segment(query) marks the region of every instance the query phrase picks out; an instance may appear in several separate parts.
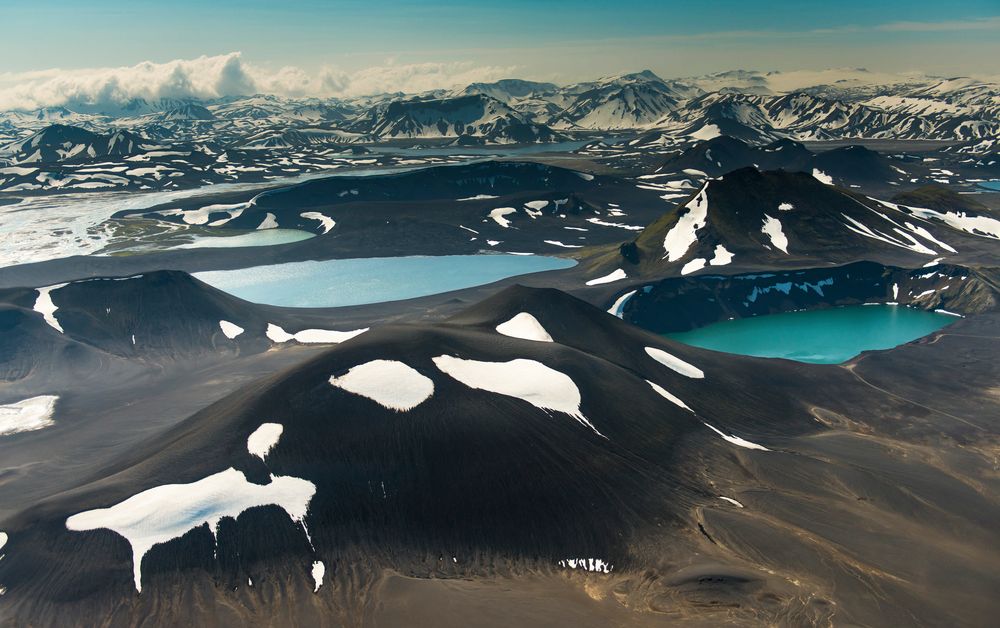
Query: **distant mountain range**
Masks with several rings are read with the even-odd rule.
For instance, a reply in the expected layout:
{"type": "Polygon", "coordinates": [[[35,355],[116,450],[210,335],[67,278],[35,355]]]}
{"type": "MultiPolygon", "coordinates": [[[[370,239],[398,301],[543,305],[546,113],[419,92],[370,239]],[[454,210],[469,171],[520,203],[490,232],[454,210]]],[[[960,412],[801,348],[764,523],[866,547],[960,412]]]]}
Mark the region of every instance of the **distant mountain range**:
{"type": "Polygon", "coordinates": [[[399,139],[460,138],[469,143],[516,143],[560,141],[567,133],[653,131],[673,142],[704,139],[724,134],[757,144],[784,138],[811,140],[870,138],[957,140],[977,143],[1000,135],[1000,84],[965,78],[885,76],[863,70],[778,73],[735,71],[685,79],[664,80],[649,70],[564,86],[516,79],[471,84],[463,88],[412,94],[398,93],[347,99],[290,99],[266,95],[199,101],[192,99],[133,100],[113,105],[84,104],[0,113],[0,140],[17,140],[52,123],[71,124],[100,133],[117,127],[151,137],[169,137],[176,141],[217,141],[241,146],[252,137],[314,127],[340,133],[340,141],[371,142],[399,139]]]}

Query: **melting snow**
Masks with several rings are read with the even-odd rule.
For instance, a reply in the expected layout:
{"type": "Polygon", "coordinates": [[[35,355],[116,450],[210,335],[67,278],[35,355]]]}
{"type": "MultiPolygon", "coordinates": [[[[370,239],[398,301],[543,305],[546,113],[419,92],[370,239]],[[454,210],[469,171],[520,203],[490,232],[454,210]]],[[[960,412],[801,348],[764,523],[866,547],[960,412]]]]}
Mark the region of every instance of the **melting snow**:
{"type": "Polygon", "coordinates": [[[42,315],[46,323],[61,333],[65,333],[63,329],[54,314],[58,308],[51,299],[51,292],[68,285],[64,283],[41,288],[37,288],[38,296],[34,304],[33,309],[42,315]]]}
{"type": "Polygon", "coordinates": [[[516,359],[506,362],[487,362],[463,359],[451,356],[442,355],[432,359],[438,369],[467,386],[521,399],[543,410],[551,410],[567,414],[599,435],[603,436],[580,411],[581,398],[579,390],[570,377],[537,361],[525,359],[516,359]]]}
{"type": "Polygon", "coordinates": [[[678,406],[689,411],[694,411],[677,397],[662,387],[652,381],[646,380],[647,384],[651,386],[653,390],[666,399],[678,406]]]}
{"type": "Polygon", "coordinates": [[[307,219],[316,220],[320,222],[323,229],[323,234],[328,233],[337,223],[331,218],[319,212],[304,212],[300,214],[300,216],[307,219]]]}
{"type": "Polygon", "coordinates": [[[231,322],[224,320],[220,320],[219,323],[221,329],[225,336],[230,339],[234,339],[246,331],[241,327],[231,322]]]}
{"type": "Polygon", "coordinates": [[[706,124],[697,130],[689,134],[689,137],[701,140],[709,140],[720,136],[721,132],[718,126],[714,124],[706,124]]]}
{"type": "Polygon", "coordinates": [[[645,347],[646,353],[653,359],[678,373],[691,378],[704,378],[704,372],[700,369],[660,349],[651,347],[645,347]]]}
{"type": "Polygon", "coordinates": [[[768,236],[773,246],[788,254],[787,248],[788,244],[787,238],[783,232],[781,222],[775,218],[765,214],[763,223],[762,232],[768,236]]]}
{"type": "Polygon", "coordinates": [[[819,170],[814,168],[812,172],[812,176],[821,182],[827,185],[833,185],[833,178],[830,176],[819,170]]]}
{"type": "Polygon", "coordinates": [[[738,501],[734,499],[728,497],[722,496],[718,496],[719,499],[723,500],[732,504],[738,507],[739,508],[744,508],[744,506],[738,501]]]}
{"type": "Polygon", "coordinates": [[[623,310],[625,305],[630,298],[636,294],[637,290],[632,290],[617,298],[612,307],[607,310],[608,313],[619,318],[623,318],[623,310]]]}
{"type": "Polygon", "coordinates": [[[263,461],[269,453],[278,442],[283,431],[283,425],[275,423],[264,423],[253,432],[247,439],[247,448],[250,454],[258,457],[263,461]]]}
{"type": "Polygon", "coordinates": [[[681,271],[681,275],[686,275],[695,272],[704,268],[706,264],[706,260],[703,258],[697,258],[688,262],[682,267],[681,271]]]}
{"type": "Polygon", "coordinates": [[[509,320],[497,326],[496,331],[504,335],[511,337],[535,341],[546,342],[553,342],[552,338],[537,319],[529,313],[521,312],[513,317],[509,320]]]}
{"type": "Polygon", "coordinates": [[[708,199],[707,194],[708,184],[706,183],[695,197],[684,206],[687,210],[685,214],[679,217],[676,223],[666,235],[664,240],[665,258],[669,261],[674,262],[682,258],[697,240],[697,231],[705,226],[708,212],[708,199]]]}
{"type": "Polygon", "coordinates": [[[704,425],[715,432],[725,440],[730,443],[741,447],[754,450],[771,451],[767,448],[734,435],[728,435],[707,423],[702,422],[704,425]]]}
{"type": "Polygon", "coordinates": [[[58,397],[53,395],[43,395],[30,398],[11,404],[0,405],[0,437],[30,431],[39,430],[54,424],[52,417],[58,397]]]}
{"type": "Polygon", "coordinates": [[[277,228],[279,226],[275,215],[271,213],[267,213],[265,218],[257,228],[257,230],[265,230],[277,228]]]}
{"type": "Polygon", "coordinates": [[[587,222],[600,226],[621,228],[632,231],[641,231],[646,228],[642,226],[632,225],[621,223],[608,222],[597,218],[586,218],[587,222]]]}
{"type": "Polygon", "coordinates": [[[790,211],[794,209],[794,205],[792,203],[784,202],[780,203],[778,207],[779,211],[790,211]]]}
{"type": "Polygon", "coordinates": [[[330,377],[329,383],[334,386],[372,400],[386,408],[398,411],[408,411],[430,398],[434,390],[433,381],[402,362],[381,359],[372,361],[353,367],[345,374],[339,377],[330,377]]]}
{"type": "Polygon", "coordinates": [[[562,568],[586,570],[590,572],[609,573],[613,570],[613,566],[601,559],[589,558],[580,558],[576,559],[567,559],[559,560],[557,564],[562,568]]]}
{"type": "Polygon", "coordinates": [[[551,245],[560,247],[565,248],[582,248],[582,245],[573,245],[565,244],[559,241],[551,240],[544,240],[544,242],[551,245]]]}
{"type": "Polygon", "coordinates": [[[610,283],[627,278],[626,272],[623,269],[619,268],[607,275],[587,281],[586,285],[590,286],[610,283]]]}
{"type": "Polygon", "coordinates": [[[723,244],[718,244],[715,249],[713,258],[709,261],[709,265],[716,266],[728,265],[732,260],[735,255],[727,250],[723,244]]]}
{"type": "Polygon", "coordinates": [[[282,343],[293,340],[303,344],[338,344],[346,341],[367,331],[369,328],[347,331],[326,330],[318,329],[307,329],[291,335],[278,325],[269,323],[266,332],[266,336],[275,343],[282,343]]]}
{"type": "Polygon", "coordinates": [[[249,482],[243,473],[230,468],[189,484],[170,484],[158,486],[139,493],[109,508],[91,510],[71,516],[66,521],[67,529],[75,531],[109,529],[123,536],[132,546],[135,589],[141,592],[141,563],[145,554],[154,546],[182,536],[191,530],[206,525],[211,533],[216,536],[221,518],[235,518],[248,509],[261,506],[274,505],[282,508],[294,522],[302,523],[316,489],[313,483],[299,478],[284,476],[271,476],[269,483],[261,485],[249,482]]]}
{"type": "Polygon", "coordinates": [[[322,586],[325,574],[325,564],[321,561],[316,561],[312,563],[311,574],[314,581],[314,593],[318,591],[322,586]]]}
{"type": "Polygon", "coordinates": [[[485,194],[480,194],[470,197],[455,199],[460,202],[466,201],[483,200],[495,199],[498,198],[497,196],[485,194]]]}
{"type": "Polygon", "coordinates": [[[507,228],[510,226],[510,221],[505,216],[516,213],[517,209],[510,207],[502,207],[500,208],[496,208],[489,212],[488,216],[496,222],[502,227],[507,228]]]}

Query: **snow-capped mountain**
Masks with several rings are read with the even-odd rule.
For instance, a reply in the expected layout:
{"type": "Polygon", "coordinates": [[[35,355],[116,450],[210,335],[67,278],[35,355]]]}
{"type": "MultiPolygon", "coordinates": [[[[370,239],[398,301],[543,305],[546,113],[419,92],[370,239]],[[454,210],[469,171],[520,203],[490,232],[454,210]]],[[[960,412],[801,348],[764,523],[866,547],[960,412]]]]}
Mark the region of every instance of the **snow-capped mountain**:
{"type": "Polygon", "coordinates": [[[744,94],[714,92],[686,102],[682,107],[659,120],[655,125],[674,135],[688,135],[696,128],[728,122],[734,122],[751,129],[751,133],[768,140],[784,137],[800,140],[820,140],[845,138],[928,139],[968,140],[993,136],[1000,130],[1000,119],[978,111],[948,110],[940,105],[932,113],[922,109],[913,110],[906,107],[878,108],[878,104],[886,105],[885,97],[873,99],[869,104],[828,99],[800,92],[773,96],[757,96],[744,94]]]}
{"type": "Polygon", "coordinates": [[[153,142],[126,130],[116,130],[104,135],[78,127],[59,124],[54,124],[21,140],[4,147],[2,152],[10,156],[13,162],[23,164],[80,161],[110,157],[126,156],[157,148],[153,142]]]}
{"type": "Polygon", "coordinates": [[[472,83],[454,95],[459,96],[482,94],[501,101],[510,104],[522,99],[555,94],[559,91],[560,87],[552,83],[539,82],[516,79],[504,79],[490,83],[472,83]]]}
{"type": "Polygon", "coordinates": [[[394,101],[385,106],[374,107],[353,129],[383,139],[410,138],[446,138],[475,137],[489,142],[504,143],[526,143],[551,141],[559,136],[549,128],[539,124],[500,101],[481,94],[442,99],[394,101]]]}

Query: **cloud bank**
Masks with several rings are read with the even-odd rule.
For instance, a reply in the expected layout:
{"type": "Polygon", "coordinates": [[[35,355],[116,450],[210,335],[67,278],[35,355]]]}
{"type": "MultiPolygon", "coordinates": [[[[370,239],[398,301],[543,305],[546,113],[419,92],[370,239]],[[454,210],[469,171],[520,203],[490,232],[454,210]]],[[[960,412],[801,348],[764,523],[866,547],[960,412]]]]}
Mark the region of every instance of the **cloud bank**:
{"type": "Polygon", "coordinates": [[[466,62],[404,64],[389,63],[348,73],[329,66],[311,74],[294,65],[271,71],[246,62],[238,51],[233,53],[160,63],[146,62],[126,67],[71,70],[56,69],[14,73],[0,73],[0,110],[30,110],[51,106],[108,106],[121,105],[137,98],[148,100],[193,98],[206,99],[262,93],[290,97],[350,97],[392,92],[416,93],[433,89],[461,87],[476,81],[492,81],[511,76],[517,67],[479,66],[466,62]]]}

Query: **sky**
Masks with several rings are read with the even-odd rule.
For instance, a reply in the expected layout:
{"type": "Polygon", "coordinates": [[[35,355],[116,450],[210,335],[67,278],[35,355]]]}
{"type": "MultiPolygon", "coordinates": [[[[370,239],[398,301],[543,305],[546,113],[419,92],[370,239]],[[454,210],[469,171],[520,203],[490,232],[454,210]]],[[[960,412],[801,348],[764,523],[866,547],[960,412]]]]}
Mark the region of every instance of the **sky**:
{"type": "Polygon", "coordinates": [[[664,77],[683,77],[731,69],[790,70],[859,67],[885,72],[922,72],[949,76],[999,74],[995,60],[1000,58],[1000,0],[835,0],[777,0],[757,2],[746,0],[364,0],[85,0],[1,0],[4,30],[0,43],[0,108],[53,104],[70,99],[118,98],[127,95],[208,95],[220,91],[269,91],[286,95],[358,95],[367,91],[413,91],[509,76],[566,83],[648,68],[664,77]]]}

